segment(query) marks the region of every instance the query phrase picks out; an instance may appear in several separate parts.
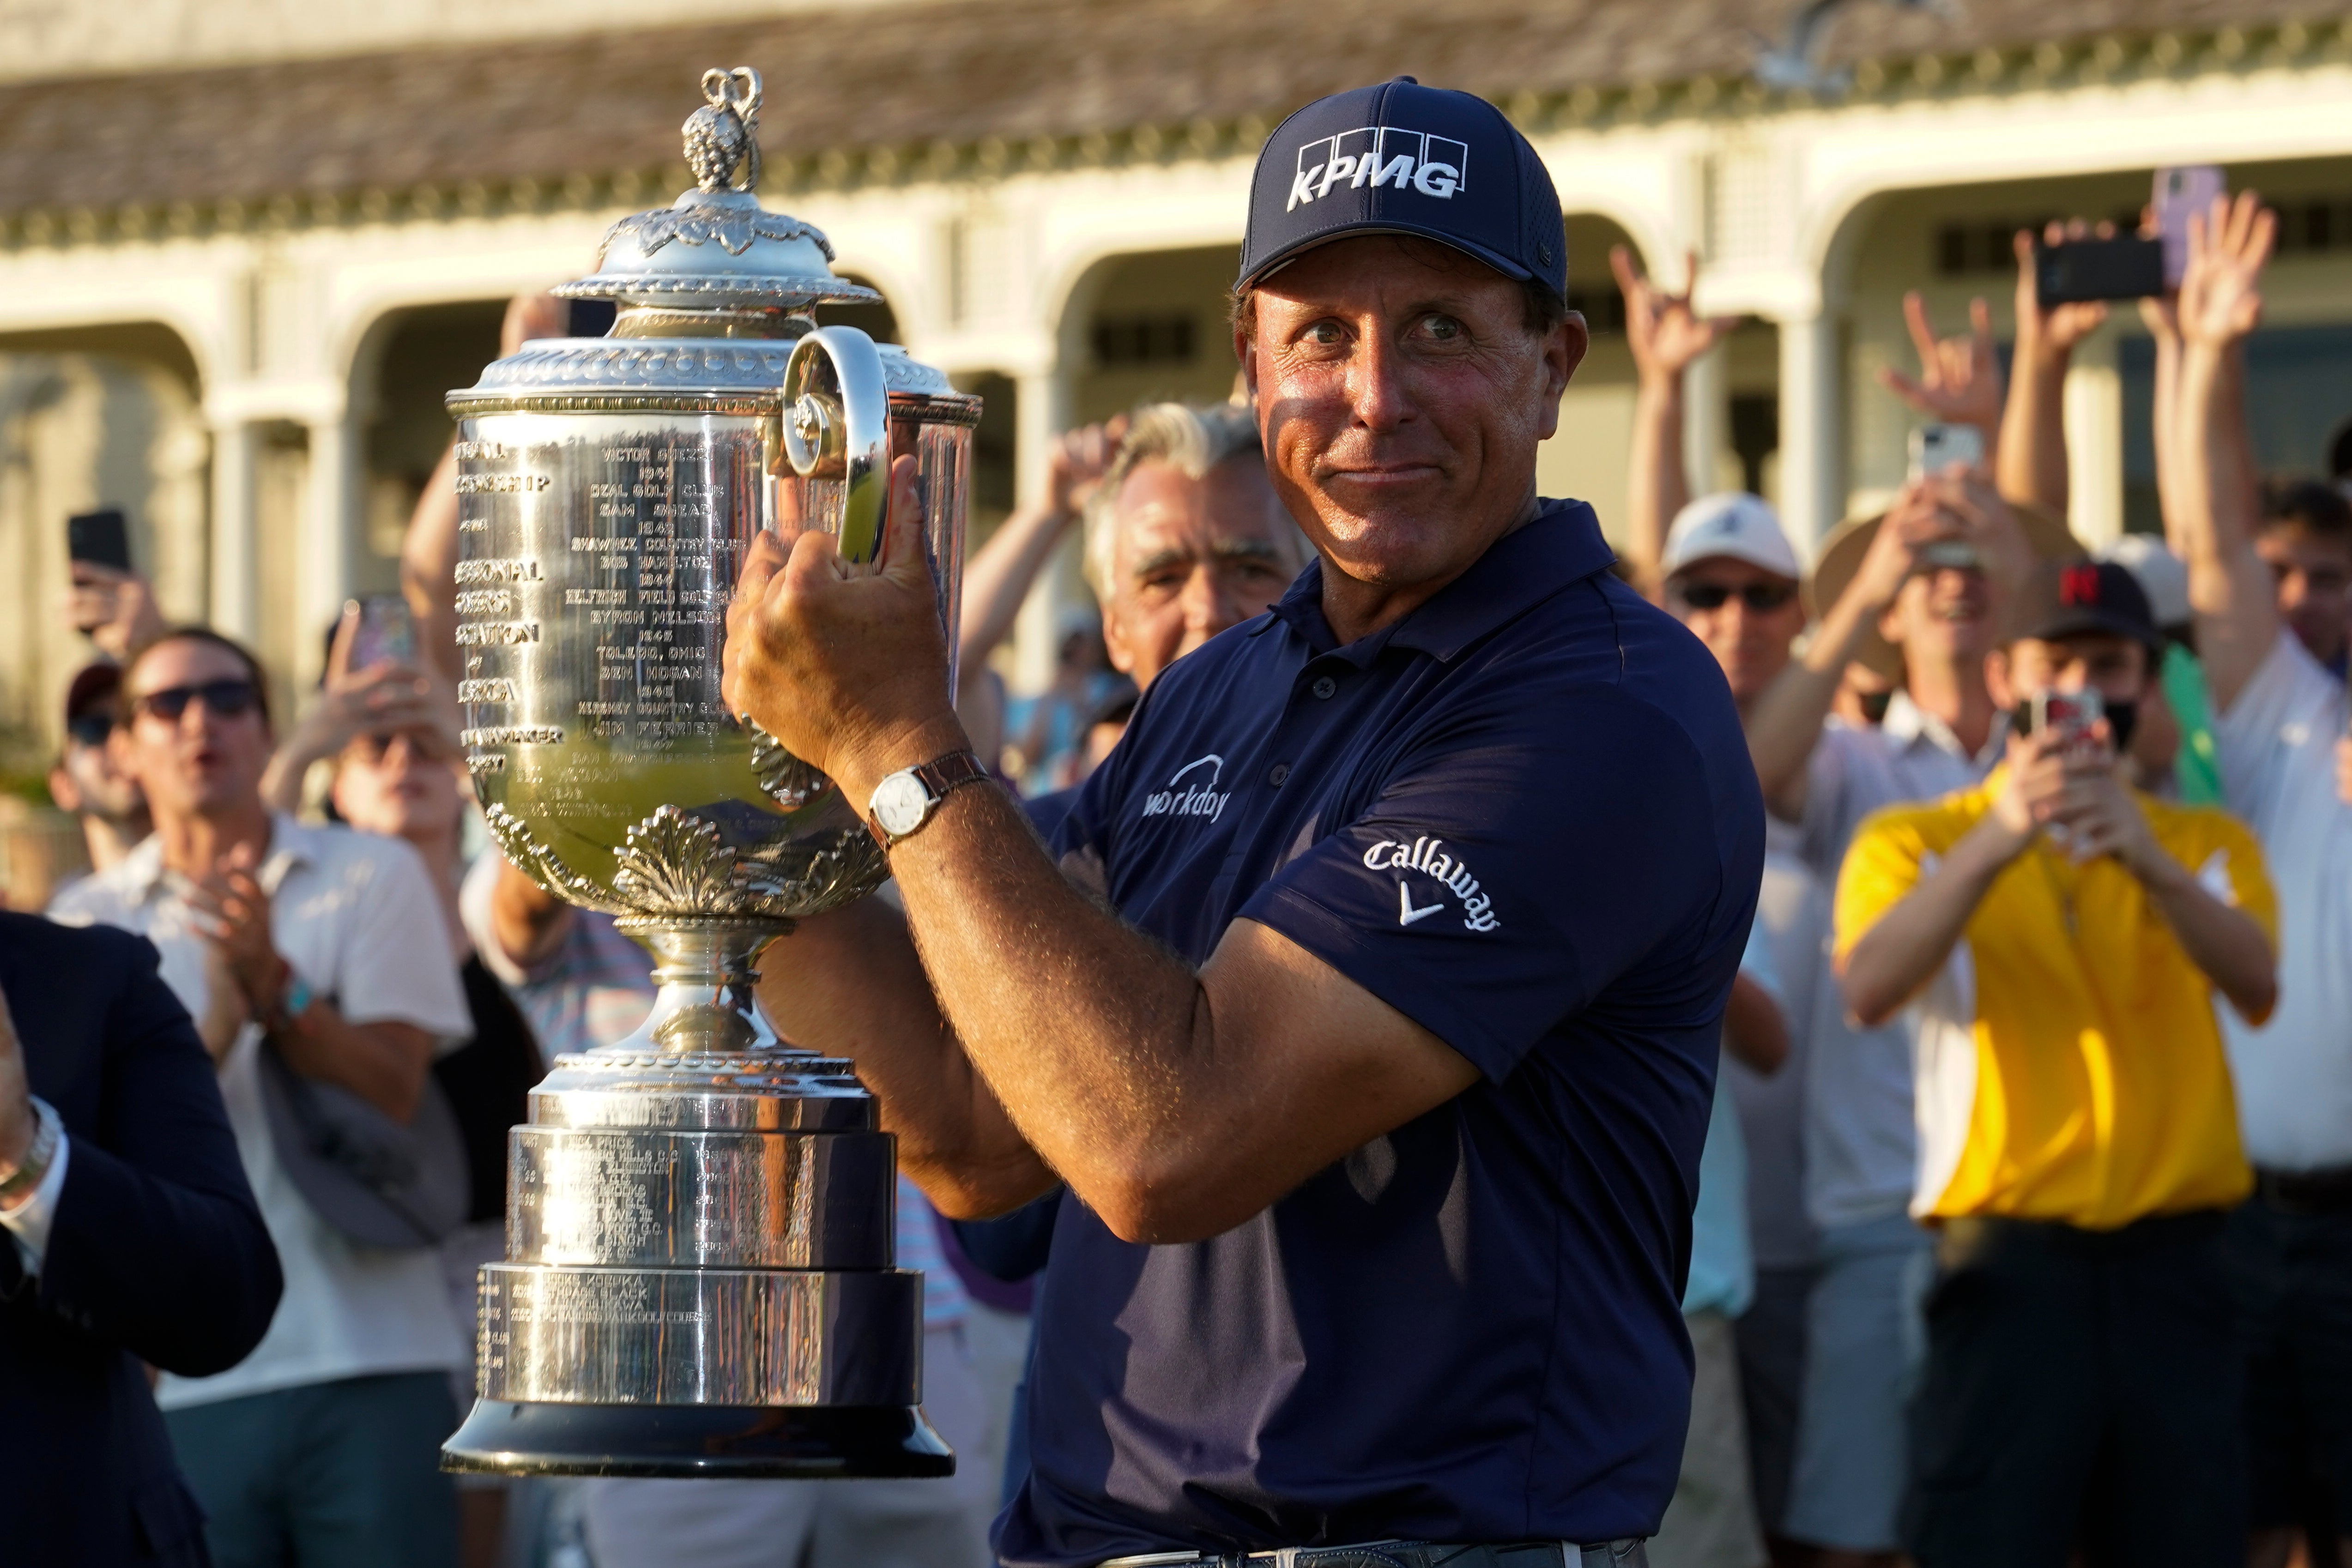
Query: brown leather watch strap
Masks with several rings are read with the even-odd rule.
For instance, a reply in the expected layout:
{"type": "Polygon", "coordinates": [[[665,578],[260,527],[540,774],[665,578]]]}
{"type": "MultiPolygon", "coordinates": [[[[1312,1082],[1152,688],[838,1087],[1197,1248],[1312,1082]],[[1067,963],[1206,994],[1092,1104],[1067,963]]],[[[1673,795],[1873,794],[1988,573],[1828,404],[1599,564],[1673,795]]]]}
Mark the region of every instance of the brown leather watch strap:
{"type": "MultiPolygon", "coordinates": [[[[961,748],[919,765],[909,770],[925,787],[931,800],[922,821],[905,837],[920,831],[950,791],[967,784],[990,780],[994,777],[985,763],[970,748],[961,748]]],[[[886,852],[895,841],[870,809],[865,821],[871,834],[886,852]]]]}

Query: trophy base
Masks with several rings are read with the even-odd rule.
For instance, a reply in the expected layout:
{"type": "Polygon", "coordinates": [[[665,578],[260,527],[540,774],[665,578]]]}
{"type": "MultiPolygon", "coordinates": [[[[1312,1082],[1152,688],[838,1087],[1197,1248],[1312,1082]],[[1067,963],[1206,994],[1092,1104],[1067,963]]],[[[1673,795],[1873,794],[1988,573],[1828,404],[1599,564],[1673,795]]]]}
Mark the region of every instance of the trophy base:
{"type": "Polygon", "coordinates": [[[687,1405],[605,1405],[510,1402],[483,1398],[442,1448],[442,1470],[511,1475],[698,1479],[831,1479],[941,1478],[954,1474],[955,1456],[919,1406],[759,1406],[687,1405]]]}

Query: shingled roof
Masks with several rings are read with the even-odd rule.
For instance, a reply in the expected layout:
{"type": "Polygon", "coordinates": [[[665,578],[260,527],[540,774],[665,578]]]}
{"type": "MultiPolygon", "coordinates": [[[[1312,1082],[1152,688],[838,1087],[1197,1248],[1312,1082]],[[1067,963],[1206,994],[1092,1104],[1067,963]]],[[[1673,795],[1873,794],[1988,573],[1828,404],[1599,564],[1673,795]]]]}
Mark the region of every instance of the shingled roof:
{"type": "MultiPolygon", "coordinates": [[[[0,85],[0,214],[68,213],[78,231],[100,214],[151,211],[176,225],[190,212],[376,210],[415,191],[517,191],[546,200],[600,198],[618,172],[623,196],[679,178],[677,132],[705,66],[753,64],[767,77],[762,140],[780,184],[1003,168],[1075,159],[1231,151],[1311,97],[1402,72],[1494,97],[1525,119],[1549,120],[1759,102],[1747,78],[1763,37],[1780,37],[1795,0],[1146,0],[940,4],[264,65],[0,85]],[[1703,84],[1676,99],[1660,84],[1703,84]]],[[[1953,59],[1955,72],[1906,70],[1902,89],[1983,89],[2127,68],[2183,71],[2346,48],[2352,0],[1965,0],[1956,18],[1859,2],[1839,14],[1828,42],[1830,62],[1953,59]]],[[[1865,67],[1862,90],[1892,90],[1886,72],[1865,67]]]]}

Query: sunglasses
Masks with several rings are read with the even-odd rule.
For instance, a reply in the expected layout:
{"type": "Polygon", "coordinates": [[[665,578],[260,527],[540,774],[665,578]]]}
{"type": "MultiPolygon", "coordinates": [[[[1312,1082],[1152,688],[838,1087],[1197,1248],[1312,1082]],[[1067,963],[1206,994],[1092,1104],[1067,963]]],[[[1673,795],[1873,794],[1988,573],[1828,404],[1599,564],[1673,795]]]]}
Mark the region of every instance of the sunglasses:
{"type": "Polygon", "coordinates": [[[153,716],[167,722],[178,722],[192,701],[201,700],[211,714],[224,717],[236,717],[257,709],[260,696],[251,682],[240,679],[223,679],[195,685],[172,687],[140,695],[132,699],[132,711],[153,716]]]}
{"type": "Polygon", "coordinates": [[[347,755],[364,765],[373,766],[381,765],[395,740],[405,740],[412,758],[424,762],[454,761],[457,752],[446,737],[436,731],[419,727],[393,731],[367,732],[354,737],[349,744],[347,755]]]}
{"type": "Polygon", "coordinates": [[[115,718],[111,713],[100,710],[76,715],[68,724],[68,732],[76,744],[88,747],[102,747],[107,743],[115,727],[115,718]]]}
{"type": "Polygon", "coordinates": [[[1752,582],[1736,591],[1721,584],[1692,583],[1677,585],[1675,591],[1681,601],[1696,610],[1711,611],[1721,608],[1736,591],[1748,610],[1761,612],[1775,611],[1786,605],[1794,598],[1797,591],[1792,585],[1752,582]]]}

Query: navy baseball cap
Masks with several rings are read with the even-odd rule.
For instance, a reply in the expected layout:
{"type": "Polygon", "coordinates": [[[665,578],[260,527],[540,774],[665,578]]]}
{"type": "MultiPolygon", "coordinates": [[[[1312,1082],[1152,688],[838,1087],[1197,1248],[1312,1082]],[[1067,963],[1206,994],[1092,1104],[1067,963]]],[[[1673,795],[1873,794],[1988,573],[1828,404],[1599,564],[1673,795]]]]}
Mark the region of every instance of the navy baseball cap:
{"type": "Polygon", "coordinates": [[[2021,635],[2038,641],[2056,641],[2071,636],[2092,634],[2119,635],[2159,651],[2166,645],[2147,595],[2131,570],[2116,561],[2077,561],[2045,567],[2027,587],[2024,610],[2018,619],[2024,628],[2021,635]]]}
{"type": "Polygon", "coordinates": [[[1411,76],[1327,97],[1300,109],[1279,126],[1258,155],[1236,291],[1262,282],[1272,271],[1315,246],[1358,234],[1401,234],[1428,238],[1458,249],[1515,279],[1538,281],[1565,301],[1567,265],[1564,221],[1556,189],[1532,145],[1496,107],[1470,93],[1420,86],[1411,76]]]}

